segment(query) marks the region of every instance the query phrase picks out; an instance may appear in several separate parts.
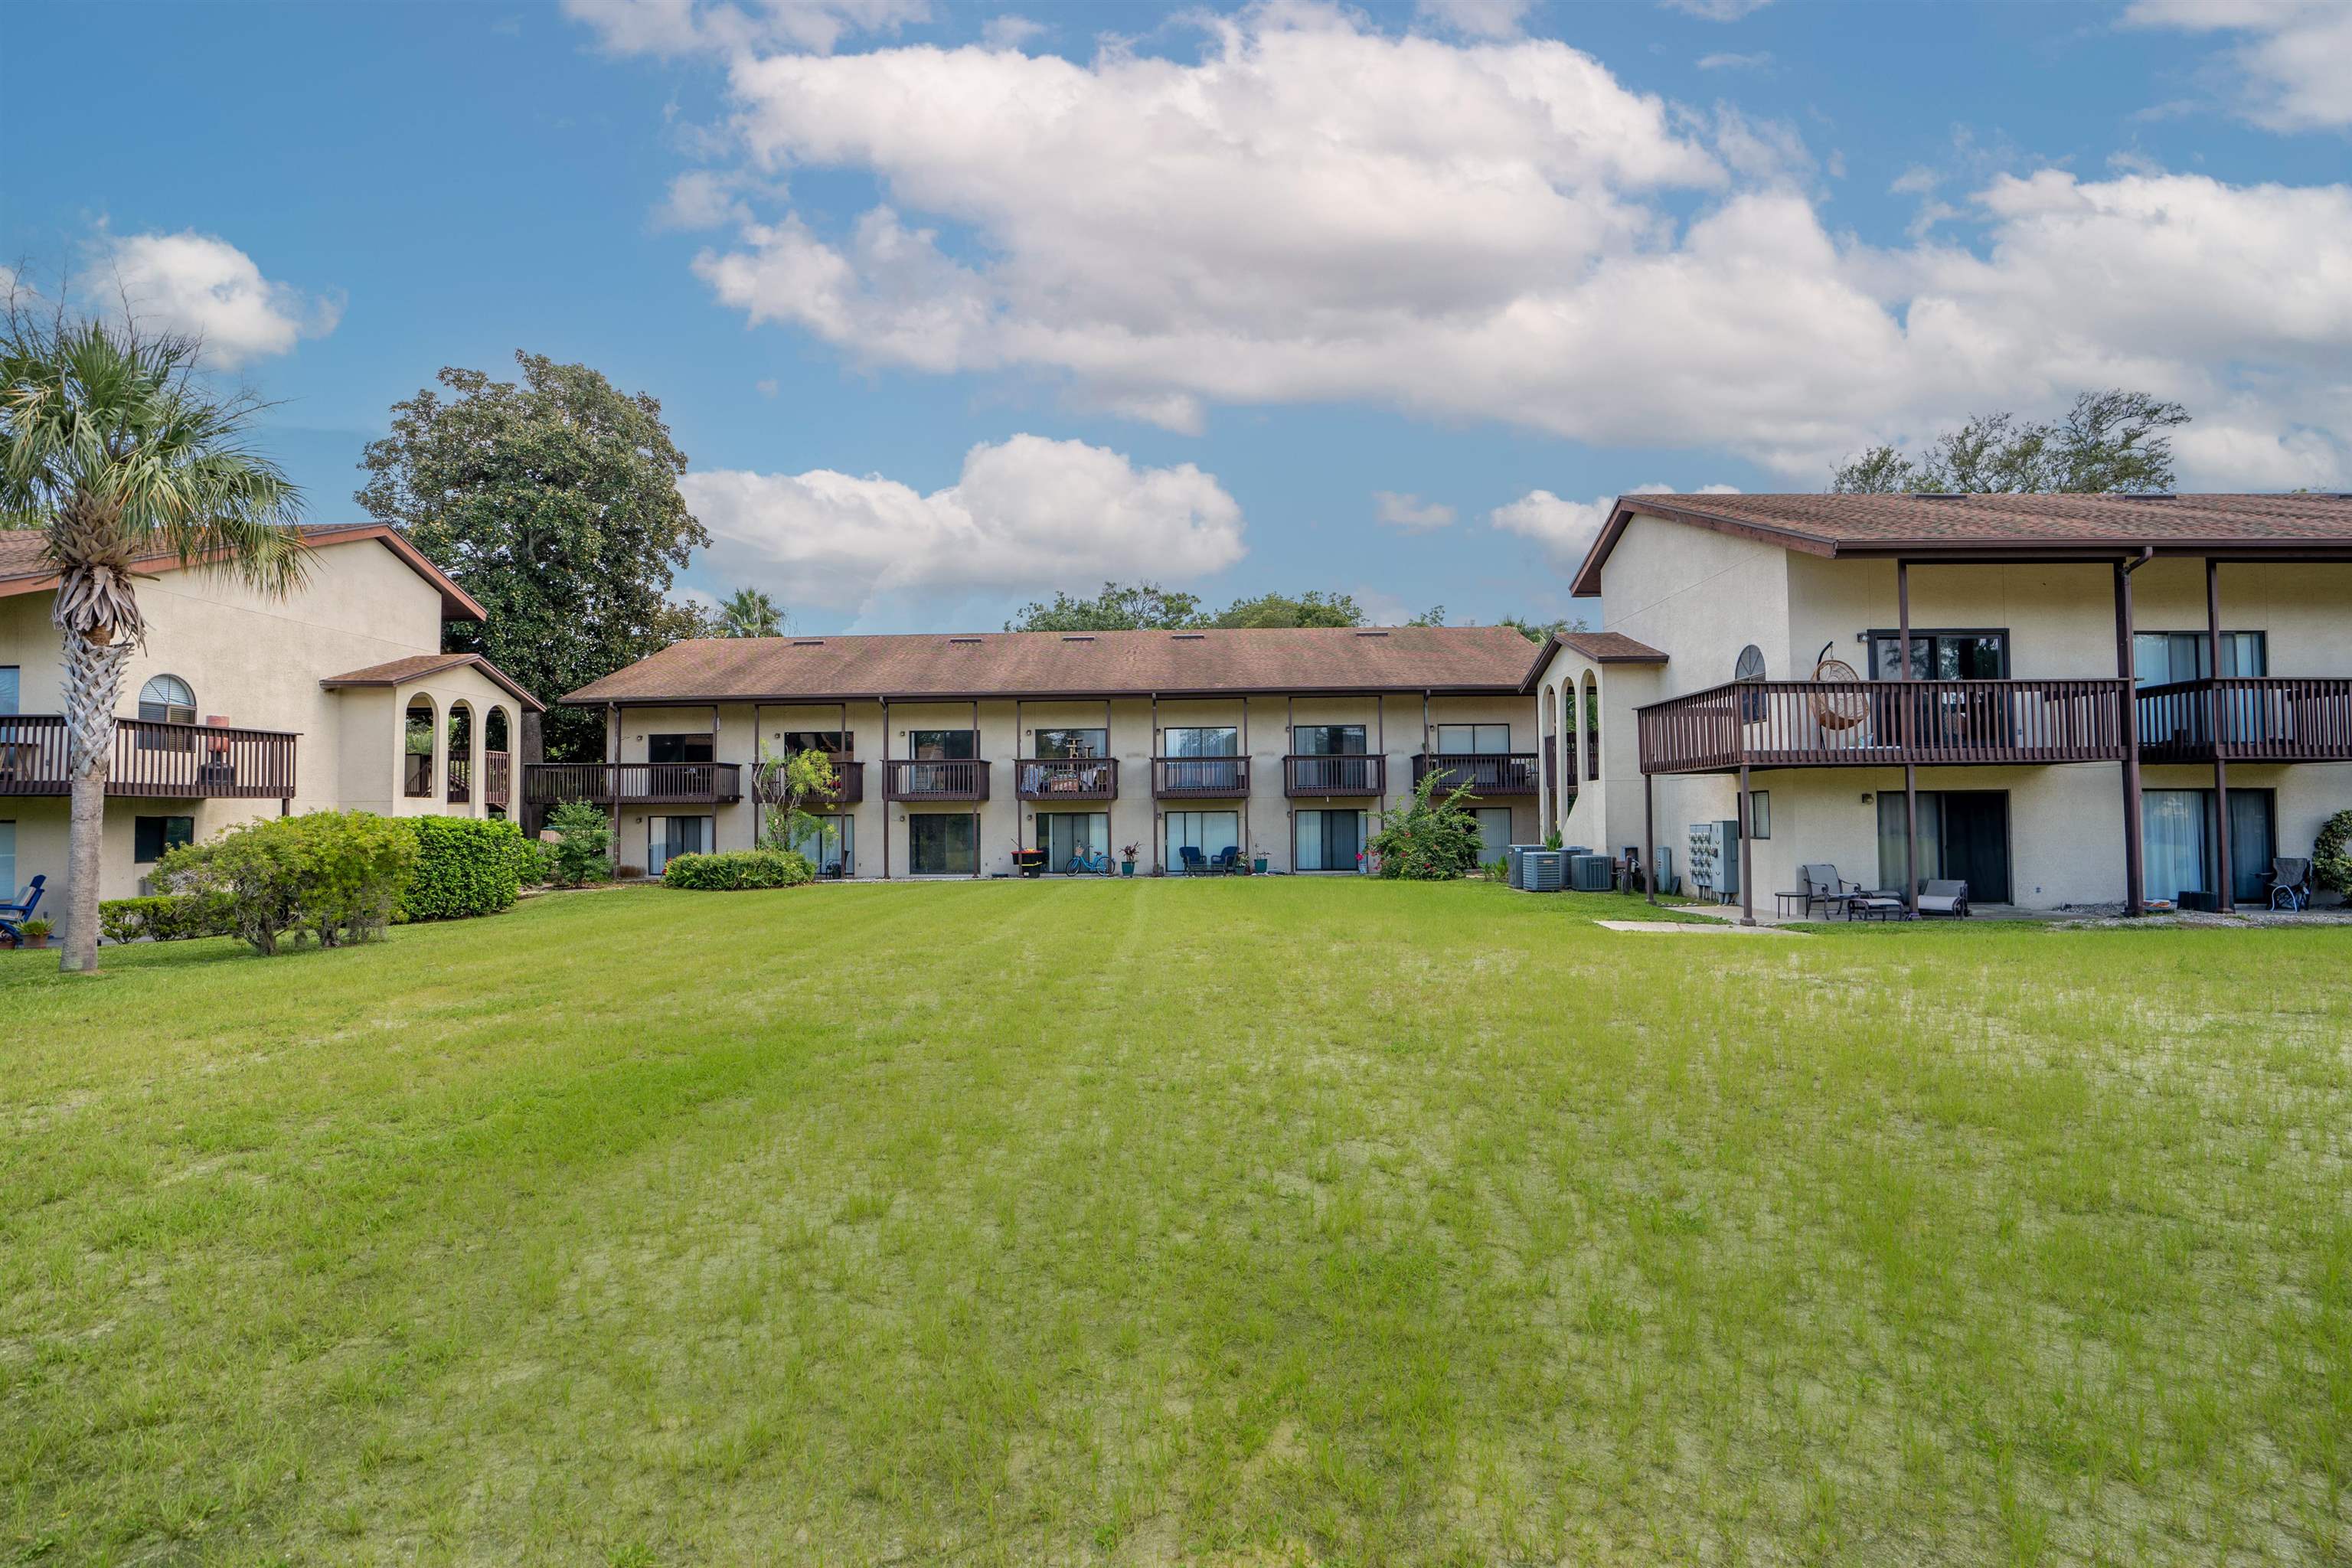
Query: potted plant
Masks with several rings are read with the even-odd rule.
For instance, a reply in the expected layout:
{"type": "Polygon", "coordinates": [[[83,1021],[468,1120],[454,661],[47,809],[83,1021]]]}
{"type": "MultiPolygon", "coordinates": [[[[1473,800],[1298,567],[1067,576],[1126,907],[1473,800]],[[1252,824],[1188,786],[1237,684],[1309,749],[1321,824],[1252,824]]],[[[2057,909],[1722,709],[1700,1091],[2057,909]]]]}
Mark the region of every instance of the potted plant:
{"type": "Polygon", "coordinates": [[[1252,865],[1255,874],[1261,875],[1269,874],[1269,857],[1262,853],[1255,855],[1252,858],[1252,865]]]}
{"type": "Polygon", "coordinates": [[[1121,848],[1121,876],[1130,878],[1135,875],[1139,844],[1130,844],[1121,848]]]}
{"type": "Polygon", "coordinates": [[[37,949],[46,948],[54,927],[48,917],[37,916],[22,921],[18,929],[21,933],[21,946],[37,949]]]}

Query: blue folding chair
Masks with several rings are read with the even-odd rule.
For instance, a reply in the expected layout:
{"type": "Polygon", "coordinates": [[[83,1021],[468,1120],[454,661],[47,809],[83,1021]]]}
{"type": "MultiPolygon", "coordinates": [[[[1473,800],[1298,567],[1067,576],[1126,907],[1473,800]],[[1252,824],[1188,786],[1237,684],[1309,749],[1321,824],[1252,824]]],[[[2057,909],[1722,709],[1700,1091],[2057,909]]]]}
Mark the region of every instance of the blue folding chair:
{"type": "Polygon", "coordinates": [[[23,938],[19,927],[21,922],[31,918],[38,905],[45,889],[46,876],[35,876],[19,896],[18,902],[0,905],[0,937],[5,937],[12,947],[21,945],[23,938]]]}

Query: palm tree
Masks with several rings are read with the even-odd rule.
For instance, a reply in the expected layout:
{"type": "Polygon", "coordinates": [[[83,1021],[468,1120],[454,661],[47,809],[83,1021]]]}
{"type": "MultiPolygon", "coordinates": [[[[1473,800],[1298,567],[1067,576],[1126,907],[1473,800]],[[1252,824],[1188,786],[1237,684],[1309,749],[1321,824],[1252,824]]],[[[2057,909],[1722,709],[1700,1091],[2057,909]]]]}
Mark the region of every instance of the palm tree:
{"type": "Polygon", "coordinates": [[[276,465],[247,449],[243,439],[257,404],[249,396],[215,397],[197,376],[200,343],[189,336],[144,334],[135,323],[36,313],[12,290],[0,328],[0,527],[40,529],[58,579],[51,615],[62,636],[71,803],[66,942],[59,965],[68,972],[96,968],[104,804],[123,665],[146,631],[133,587],[137,566],[170,558],[278,596],[301,582],[307,561],[294,520],[300,494],[276,465]]]}
{"type": "Polygon", "coordinates": [[[730,637],[758,637],[781,636],[784,630],[785,616],[783,609],[762,591],[749,587],[739,588],[722,604],[719,616],[719,635],[730,637]]]}

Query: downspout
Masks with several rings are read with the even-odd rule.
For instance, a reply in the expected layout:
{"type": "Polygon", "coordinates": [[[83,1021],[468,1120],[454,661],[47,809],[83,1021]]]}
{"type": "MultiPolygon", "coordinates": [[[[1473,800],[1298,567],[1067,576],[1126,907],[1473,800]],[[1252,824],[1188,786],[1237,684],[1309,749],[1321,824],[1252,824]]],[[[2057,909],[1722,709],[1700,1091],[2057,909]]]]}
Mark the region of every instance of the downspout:
{"type": "Polygon", "coordinates": [[[2122,777],[2125,812],[2126,891],[2126,914],[2135,917],[2145,914],[2143,796],[2137,710],[2133,609],[2131,574],[2153,559],[2153,545],[2143,547],[2137,558],[2116,562],[2115,572],[2117,627],[2118,674],[2121,681],[2120,708],[2123,750],[2122,777]]]}

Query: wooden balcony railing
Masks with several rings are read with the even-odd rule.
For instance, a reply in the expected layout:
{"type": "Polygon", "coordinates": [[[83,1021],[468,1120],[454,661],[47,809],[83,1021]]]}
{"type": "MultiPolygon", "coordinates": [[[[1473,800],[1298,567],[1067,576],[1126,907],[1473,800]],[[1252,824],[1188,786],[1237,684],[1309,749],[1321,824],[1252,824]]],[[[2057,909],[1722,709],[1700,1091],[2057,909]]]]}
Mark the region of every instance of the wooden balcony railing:
{"type": "Polygon", "coordinates": [[[1348,795],[1378,795],[1385,793],[1385,756],[1378,754],[1294,754],[1284,757],[1286,795],[1291,797],[1317,797],[1348,795]]]}
{"type": "Polygon", "coordinates": [[[504,808],[511,804],[512,761],[510,752],[504,751],[489,751],[485,752],[484,795],[485,803],[504,808]]]}
{"type": "Polygon", "coordinates": [[[1156,799],[1228,799],[1246,796],[1250,792],[1250,759],[1244,755],[1154,757],[1153,762],[1153,790],[1156,799]]]}
{"type": "Polygon", "coordinates": [[[1992,681],[1735,682],[1639,709],[1642,771],[1652,773],[1727,771],[1739,767],[2021,764],[2121,761],[2123,681],[2095,679],[1992,681]]]}
{"type": "Polygon", "coordinates": [[[2328,762],[2352,760],[2352,678],[2227,678],[2142,688],[2137,693],[2141,758],[2149,762],[2211,762],[2218,755],[2224,761],[2328,762]]]}
{"type": "Polygon", "coordinates": [[[411,751],[403,753],[403,792],[406,798],[430,798],[434,793],[432,776],[434,757],[430,752],[422,752],[411,751]]]}
{"type": "MultiPolygon", "coordinates": [[[[118,720],[107,787],[109,795],[158,799],[287,798],[296,794],[296,733],[132,719],[118,720]]],[[[0,714],[0,795],[65,795],[70,794],[67,726],[62,715],[0,714]]]]}
{"type": "MultiPolygon", "coordinates": [[[[1559,776],[1560,760],[1565,743],[1556,736],[1548,738],[1542,755],[1542,764],[1546,786],[1550,793],[1560,794],[1562,787],[1559,776]]],[[[1597,733],[1586,736],[1587,763],[1585,771],[1597,778],[1600,761],[1600,741],[1597,733]]],[[[1566,794],[1572,796],[1579,791],[1580,780],[1572,777],[1564,784],[1566,794]]]]}
{"type": "Polygon", "coordinates": [[[1114,759],[1024,759],[1015,760],[1016,792],[1021,800],[1053,802],[1087,801],[1109,801],[1117,798],[1118,762],[1114,759]]]}
{"type": "Polygon", "coordinates": [[[884,799],[893,802],[984,801],[990,798],[990,763],[984,760],[924,760],[893,759],[884,762],[884,799]]]}
{"type": "MultiPolygon", "coordinates": [[[[804,804],[813,808],[823,809],[863,804],[865,797],[863,763],[849,755],[834,754],[829,757],[836,777],[836,789],[831,794],[810,796],[804,804]]],[[[772,790],[763,781],[764,774],[755,768],[753,777],[753,794],[763,804],[782,804],[782,790],[772,790]]]]}
{"type": "Polygon", "coordinates": [[[1420,753],[1412,758],[1412,784],[1417,789],[1426,775],[1435,771],[1443,775],[1437,788],[1442,791],[1465,785],[1478,798],[1536,795],[1538,753],[1420,753]]]}
{"type": "Polygon", "coordinates": [[[533,805],[555,805],[569,801],[654,805],[709,805],[733,803],[740,798],[740,764],[730,763],[545,763],[524,765],[525,802],[533,805]]]}
{"type": "Polygon", "coordinates": [[[447,779],[446,801],[451,804],[469,804],[473,770],[470,757],[463,755],[453,755],[446,759],[447,779]]]}

